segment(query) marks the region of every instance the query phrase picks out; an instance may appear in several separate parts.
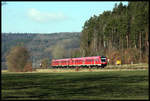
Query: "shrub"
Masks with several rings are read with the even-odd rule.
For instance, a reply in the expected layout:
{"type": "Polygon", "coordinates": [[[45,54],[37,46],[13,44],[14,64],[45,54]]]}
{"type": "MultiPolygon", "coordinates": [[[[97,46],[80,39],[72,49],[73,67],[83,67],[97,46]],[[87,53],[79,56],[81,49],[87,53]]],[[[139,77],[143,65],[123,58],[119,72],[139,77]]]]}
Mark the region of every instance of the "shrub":
{"type": "Polygon", "coordinates": [[[140,58],[140,51],[138,49],[134,48],[129,48],[125,50],[124,51],[124,63],[126,64],[130,64],[131,62],[136,63],[138,63],[140,58]]]}
{"type": "Polygon", "coordinates": [[[32,72],[32,63],[30,62],[28,63],[24,66],[24,72],[28,72],[28,71],[32,72]]]}
{"type": "MultiPolygon", "coordinates": [[[[121,60],[121,63],[124,64],[138,63],[140,58],[140,51],[136,48],[130,48],[126,49],[122,50],[124,51],[120,50],[121,51],[117,50],[113,50],[113,48],[110,53],[108,52],[107,51],[107,56],[110,60],[110,62],[108,63],[112,64],[116,64],[114,63],[118,60],[121,60]]],[[[147,62],[148,60],[147,56],[143,56],[141,63],[142,61],[147,62]]]]}
{"type": "Polygon", "coordinates": [[[24,71],[24,67],[28,61],[29,57],[30,57],[29,54],[28,50],[24,47],[22,46],[16,46],[12,48],[6,57],[6,63],[8,67],[8,71],[13,72],[23,72],[24,71]]]}
{"type": "Polygon", "coordinates": [[[49,59],[48,58],[44,58],[41,62],[41,68],[45,69],[48,68],[49,64],[49,59]]]}
{"type": "Polygon", "coordinates": [[[109,64],[110,63],[111,64],[115,64],[117,60],[121,60],[121,53],[117,50],[112,50],[110,54],[107,55],[107,56],[110,60],[109,64]]]}

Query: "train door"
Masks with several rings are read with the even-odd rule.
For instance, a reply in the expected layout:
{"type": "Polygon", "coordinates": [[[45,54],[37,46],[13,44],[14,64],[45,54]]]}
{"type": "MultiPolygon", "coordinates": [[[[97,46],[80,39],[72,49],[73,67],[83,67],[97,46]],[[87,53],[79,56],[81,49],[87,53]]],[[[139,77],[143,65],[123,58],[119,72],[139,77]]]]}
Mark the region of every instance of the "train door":
{"type": "Polygon", "coordinates": [[[98,61],[99,61],[96,57],[94,60],[94,66],[98,66],[98,61]]]}
{"type": "Polygon", "coordinates": [[[67,60],[67,68],[69,68],[69,60],[67,60]]]}
{"type": "Polygon", "coordinates": [[[95,61],[94,57],[92,60],[91,58],[91,65],[94,65],[94,59],[95,61]]]}

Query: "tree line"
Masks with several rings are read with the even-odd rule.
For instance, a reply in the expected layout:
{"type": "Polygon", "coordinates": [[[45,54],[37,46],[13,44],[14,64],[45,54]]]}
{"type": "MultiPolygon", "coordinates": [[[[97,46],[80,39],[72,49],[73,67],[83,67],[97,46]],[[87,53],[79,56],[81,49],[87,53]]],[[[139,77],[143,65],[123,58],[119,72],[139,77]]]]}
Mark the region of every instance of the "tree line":
{"type": "MultiPolygon", "coordinates": [[[[97,16],[95,15],[86,21],[83,27],[80,43],[80,49],[77,53],[81,55],[79,56],[86,56],[105,55],[112,60],[121,59],[123,63],[138,62],[148,62],[148,55],[149,43],[148,39],[149,27],[149,2],[143,1],[134,2],[132,1],[133,2],[128,2],[128,5],[123,5],[121,1],[118,5],[116,4],[112,11],[105,11],[97,16]]],[[[113,60],[112,63],[114,63],[113,60]]]]}

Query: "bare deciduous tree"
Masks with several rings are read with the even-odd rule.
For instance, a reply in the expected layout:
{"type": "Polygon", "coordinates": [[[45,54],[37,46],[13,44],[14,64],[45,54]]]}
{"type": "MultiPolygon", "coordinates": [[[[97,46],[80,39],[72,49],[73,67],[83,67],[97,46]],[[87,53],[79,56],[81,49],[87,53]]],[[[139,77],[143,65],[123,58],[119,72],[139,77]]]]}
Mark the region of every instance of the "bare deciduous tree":
{"type": "Polygon", "coordinates": [[[8,70],[11,72],[23,72],[24,70],[24,68],[26,64],[27,63],[30,56],[28,51],[25,47],[21,46],[16,46],[12,48],[6,57],[6,63],[8,67],[8,70]]]}

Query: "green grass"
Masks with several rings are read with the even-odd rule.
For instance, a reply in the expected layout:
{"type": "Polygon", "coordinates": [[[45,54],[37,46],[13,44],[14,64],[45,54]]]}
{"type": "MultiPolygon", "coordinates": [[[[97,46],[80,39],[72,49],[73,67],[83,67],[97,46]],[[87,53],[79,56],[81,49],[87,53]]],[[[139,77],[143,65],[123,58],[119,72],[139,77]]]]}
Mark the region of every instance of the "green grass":
{"type": "Polygon", "coordinates": [[[57,73],[24,73],[18,74],[12,73],[14,74],[8,73],[2,73],[2,100],[23,100],[47,100],[45,99],[52,100],[60,100],[58,99],[67,100],[81,99],[88,100],[99,100],[128,99],[148,99],[148,70],[143,70],[141,71],[117,71],[95,72],[87,72],[57,73]]]}

